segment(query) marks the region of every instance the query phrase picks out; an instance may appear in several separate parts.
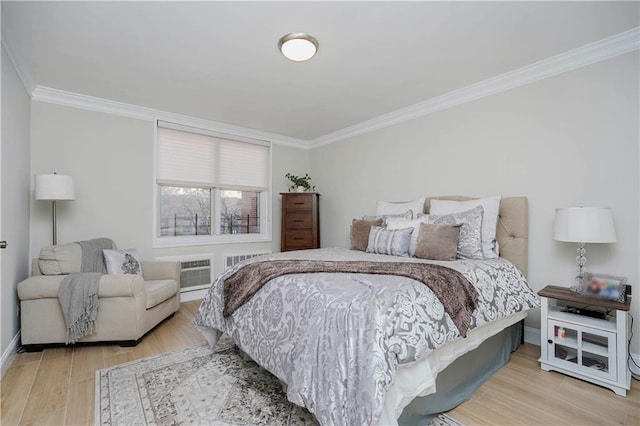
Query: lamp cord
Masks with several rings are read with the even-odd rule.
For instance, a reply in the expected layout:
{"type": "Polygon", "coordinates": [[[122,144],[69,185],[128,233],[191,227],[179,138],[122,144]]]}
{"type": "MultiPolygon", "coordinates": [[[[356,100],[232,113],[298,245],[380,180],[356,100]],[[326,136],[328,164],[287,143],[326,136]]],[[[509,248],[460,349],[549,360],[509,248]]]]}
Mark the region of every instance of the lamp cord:
{"type": "Polygon", "coordinates": [[[637,381],[640,381],[640,375],[634,373],[630,366],[629,361],[630,361],[635,365],[638,370],[640,370],[640,365],[638,365],[631,355],[630,346],[631,346],[631,342],[633,335],[633,327],[634,319],[632,315],[628,312],[627,313],[631,320],[630,327],[630,336],[628,340],[628,348],[627,367],[628,367],[633,379],[637,381]]]}

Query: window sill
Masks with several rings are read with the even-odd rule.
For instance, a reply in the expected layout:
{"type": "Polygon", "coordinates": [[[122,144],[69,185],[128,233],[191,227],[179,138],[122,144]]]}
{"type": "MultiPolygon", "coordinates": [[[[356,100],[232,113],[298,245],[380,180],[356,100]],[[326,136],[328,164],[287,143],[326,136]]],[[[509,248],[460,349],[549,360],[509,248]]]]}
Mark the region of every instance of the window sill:
{"type": "Polygon", "coordinates": [[[155,237],[154,238],[152,248],[159,248],[178,247],[212,245],[231,244],[254,243],[272,242],[271,235],[263,234],[236,234],[232,235],[200,236],[155,237]]]}

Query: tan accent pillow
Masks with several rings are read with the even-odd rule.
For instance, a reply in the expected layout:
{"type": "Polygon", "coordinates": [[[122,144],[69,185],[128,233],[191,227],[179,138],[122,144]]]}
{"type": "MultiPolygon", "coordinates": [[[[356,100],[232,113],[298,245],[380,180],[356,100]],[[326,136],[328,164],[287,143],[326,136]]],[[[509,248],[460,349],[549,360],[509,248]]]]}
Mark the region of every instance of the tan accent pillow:
{"type": "Polygon", "coordinates": [[[414,256],[418,258],[434,260],[443,260],[448,261],[456,259],[458,241],[460,230],[462,224],[427,224],[423,223],[420,226],[417,245],[414,256]]]}
{"type": "Polygon", "coordinates": [[[371,220],[363,220],[353,219],[351,227],[351,249],[353,250],[366,251],[368,244],[370,230],[372,226],[381,226],[383,222],[383,219],[371,220]]]}
{"type": "Polygon", "coordinates": [[[82,250],[80,245],[74,242],[61,245],[43,247],[40,251],[38,262],[39,269],[43,275],[54,275],[69,274],[75,272],[80,272],[81,268],[82,250]]]}

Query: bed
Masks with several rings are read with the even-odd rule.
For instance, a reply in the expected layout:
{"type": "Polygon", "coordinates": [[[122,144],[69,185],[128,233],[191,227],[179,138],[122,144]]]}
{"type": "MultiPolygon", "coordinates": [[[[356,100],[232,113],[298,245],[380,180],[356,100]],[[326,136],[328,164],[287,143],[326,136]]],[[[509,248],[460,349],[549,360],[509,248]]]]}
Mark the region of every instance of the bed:
{"type": "MultiPolygon", "coordinates": [[[[290,401],[309,409],[321,424],[396,424],[404,410],[419,415],[450,409],[455,398],[446,397],[444,402],[436,400],[441,388],[446,388],[459,399],[461,394],[472,391],[486,371],[496,369],[496,365],[467,372],[455,364],[464,359],[478,366],[483,364],[473,358],[477,354],[485,360],[495,358],[497,354],[480,354],[497,346],[507,355],[514,347],[513,334],[529,309],[539,306],[538,299],[526,283],[527,257],[527,199],[523,197],[506,197],[501,200],[496,239],[500,246],[500,258],[480,261],[464,260],[444,262],[379,255],[344,249],[322,249],[274,254],[252,259],[229,269],[218,278],[203,301],[194,321],[212,347],[223,332],[228,334],[242,351],[282,381],[290,401]],[[464,276],[477,292],[477,306],[464,322],[434,295],[437,290],[406,276],[326,272],[288,274],[271,279],[231,314],[225,311],[224,284],[245,269],[313,260],[319,262],[341,262],[370,264],[392,262],[399,267],[437,268],[443,266],[464,276]],[[440,382],[447,376],[457,376],[447,380],[464,384],[466,380],[474,383],[462,387],[440,382]],[[500,343],[488,342],[500,338],[500,343]]],[[[437,197],[441,199],[464,200],[468,197],[437,197]]],[[[431,199],[426,199],[424,212],[428,214],[431,199]]]]}

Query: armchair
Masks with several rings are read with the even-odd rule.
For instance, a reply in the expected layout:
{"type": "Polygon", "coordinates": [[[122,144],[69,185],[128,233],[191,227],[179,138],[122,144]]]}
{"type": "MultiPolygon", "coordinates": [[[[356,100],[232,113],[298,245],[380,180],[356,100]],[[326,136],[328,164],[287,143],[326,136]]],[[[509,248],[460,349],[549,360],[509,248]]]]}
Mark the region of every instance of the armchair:
{"type": "MultiPolygon", "coordinates": [[[[181,268],[179,262],[141,262],[142,275],[104,275],[100,278],[98,294],[99,308],[96,323],[97,332],[82,338],[78,342],[101,342],[112,341],[124,346],[135,346],[145,334],[165,319],[172,316],[180,307],[180,276],[181,268]]],[[[32,276],[18,284],[18,292],[21,310],[21,338],[23,347],[29,351],[40,351],[45,345],[65,343],[66,335],[66,325],[58,297],[58,289],[65,275],[42,275],[38,259],[33,259],[32,276]]]]}

